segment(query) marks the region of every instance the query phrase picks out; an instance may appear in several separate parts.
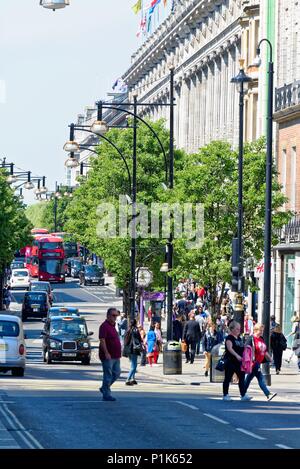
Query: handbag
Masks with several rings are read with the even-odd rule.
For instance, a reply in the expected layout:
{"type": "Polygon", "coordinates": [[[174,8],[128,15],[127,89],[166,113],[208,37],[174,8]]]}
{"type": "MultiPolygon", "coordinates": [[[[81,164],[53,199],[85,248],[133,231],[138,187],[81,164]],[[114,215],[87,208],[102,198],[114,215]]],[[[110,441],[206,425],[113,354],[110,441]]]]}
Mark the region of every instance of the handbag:
{"type": "Polygon", "coordinates": [[[228,362],[228,360],[225,356],[225,351],[218,361],[215,367],[215,369],[221,372],[223,372],[225,369],[228,362]]]}
{"type": "Polygon", "coordinates": [[[131,353],[131,345],[129,344],[125,345],[124,344],[122,356],[125,357],[129,357],[129,356],[131,353]]]}
{"type": "Polygon", "coordinates": [[[182,352],[185,352],[183,353],[187,352],[188,347],[185,341],[182,341],[181,344],[181,348],[182,352]]]}

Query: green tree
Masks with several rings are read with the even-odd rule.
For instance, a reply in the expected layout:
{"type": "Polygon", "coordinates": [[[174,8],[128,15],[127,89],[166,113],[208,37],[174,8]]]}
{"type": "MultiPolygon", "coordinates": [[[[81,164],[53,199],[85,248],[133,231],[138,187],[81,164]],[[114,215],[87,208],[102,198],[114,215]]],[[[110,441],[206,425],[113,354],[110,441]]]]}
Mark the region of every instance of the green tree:
{"type": "Polygon", "coordinates": [[[6,181],[6,174],[4,171],[0,171],[0,243],[1,247],[0,254],[0,310],[3,306],[3,285],[5,270],[11,262],[14,256],[15,251],[27,245],[32,240],[30,232],[32,226],[25,214],[25,207],[14,194],[13,191],[6,181]]]}
{"type": "Polygon", "coordinates": [[[47,205],[47,201],[43,201],[31,205],[26,207],[26,216],[33,226],[35,228],[45,228],[49,229],[49,228],[48,224],[47,226],[44,225],[45,213],[47,205]]]}
{"type": "MultiPolygon", "coordinates": [[[[115,206],[117,217],[119,213],[119,194],[130,194],[130,191],[126,169],[120,157],[114,148],[104,141],[98,148],[99,156],[92,160],[92,167],[85,182],[81,179],[81,185],[75,192],[67,211],[68,220],[66,226],[67,231],[75,235],[80,242],[104,260],[107,270],[113,273],[116,279],[116,284],[128,293],[130,270],[129,254],[130,248],[130,237],[123,238],[115,237],[106,239],[100,238],[97,234],[97,227],[101,218],[97,209],[100,203],[109,202],[115,206]]],[[[153,202],[159,200],[162,192],[162,184],[165,180],[164,159],[158,141],[146,126],[140,125],[138,129],[137,147],[137,201],[149,205],[153,202]]],[[[153,289],[164,284],[163,274],[159,270],[165,255],[165,240],[138,238],[137,243],[137,266],[141,266],[144,262],[154,273],[153,289]]],[[[132,129],[111,129],[107,135],[117,146],[125,157],[130,169],[132,165],[132,129]]],[[[169,135],[162,120],[151,124],[159,136],[165,148],[168,149],[169,135]]],[[[183,152],[176,150],[176,167],[180,168],[183,152]]]]}
{"type": "Polygon", "coordinates": [[[65,227],[67,220],[67,210],[71,200],[69,196],[62,195],[62,197],[56,200],[53,198],[44,204],[41,216],[41,221],[42,227],[46,228],[51,232],[55,232],[55,209],[56,211],[56,232],[62,232],[66,231],[65,227]]]}
{"type": "MultiPolygon", "coordinates": [[[[203,284],[211,286],[212,304],[214,311],[216,306],[216,286],[221,283],[224,291],[225,282],[230,282],[231,276],[231,246],[232,238],[237,236],[237,197],[238,175],[237,167],[238,157],[237,152],[232,150],[229,144],[225,142],[215,141],[200,149],[198,153],[186,157],[184,169],[177,174],[177,183],[175,187],[175,197],[180,200],[204,204],[204,240],[201,248],[186,250],[184,240],[175,241],[175,250],[177,254],[175,275],[180,276],[192,274],[194,278],[203,284]]],[[[265,198],[265,167],[266,158],[264,137],[255,142],[246,144],[244,154],[243,200],[244,216],[243,230],[244,248],[244,258],[252,257],[257,261],[263,257],[264,235],[265,198]]],[[[291,212],[284,212],[280,210],[286,200],[281,191],[281,187],[278,182],[277,171],[273,167],[273,184],[272,188],[273,200],[273,243],[277,243],[276,233],[280,227],[287,223],[291,216],[291,212]]]]}

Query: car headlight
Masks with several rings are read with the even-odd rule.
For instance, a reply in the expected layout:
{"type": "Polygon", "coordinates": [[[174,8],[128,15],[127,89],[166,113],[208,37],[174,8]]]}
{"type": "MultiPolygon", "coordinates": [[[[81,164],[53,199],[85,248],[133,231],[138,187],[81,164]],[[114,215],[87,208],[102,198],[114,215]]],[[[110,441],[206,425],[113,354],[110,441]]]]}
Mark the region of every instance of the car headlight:
{"type": "Polygon", "coordinates": [[[57,349],[61,348],[61,343],[57,341],[51,340],[50,343],[50,348],[57,349]]]}
{"type": "Polygon", "coordinates": [[[89,343],[85,342],[84,342],[80,345],[82,345],[82,347],[87,349],[88,347],[89,349],[89,343]]]}

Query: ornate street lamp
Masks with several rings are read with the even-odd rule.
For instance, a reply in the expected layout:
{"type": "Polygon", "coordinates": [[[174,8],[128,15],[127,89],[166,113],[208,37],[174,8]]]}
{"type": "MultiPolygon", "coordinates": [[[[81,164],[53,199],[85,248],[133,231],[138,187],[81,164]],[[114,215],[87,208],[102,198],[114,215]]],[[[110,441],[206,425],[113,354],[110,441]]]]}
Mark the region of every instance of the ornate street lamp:
{"type": "Polygon", "coordinates": [[[240,66],[239,74],[231,79],[232,83],[236,84],[239,95],[239,144],[238,167],[238,211],[237,238],[233,238],[233,246],[232,259],[236,259],[237,265],[233,264],[233,268],[238,272],[234,272],[236,278],[237,284],[233,284],[232,291],[236,291],[235,315],[235,319],[240,323],[242,332],[244,325],[244,311],[242,301],[242,296],[244,288],[243,265],[243,158],[244,144],[243,140],[244,118],[244,98],[247,84],[252,81],[252,78],[246,75],[244,71],[244,59],[239,60],[240,66]]]}
{"type": "Polygon", "coordinates": [[[70,4],[69,0],[40,0],[40,5],[44,8],[48,9],[52,9],[54,11],[57,9],[62,9],[69,5],[71,5],[70,4]]]}

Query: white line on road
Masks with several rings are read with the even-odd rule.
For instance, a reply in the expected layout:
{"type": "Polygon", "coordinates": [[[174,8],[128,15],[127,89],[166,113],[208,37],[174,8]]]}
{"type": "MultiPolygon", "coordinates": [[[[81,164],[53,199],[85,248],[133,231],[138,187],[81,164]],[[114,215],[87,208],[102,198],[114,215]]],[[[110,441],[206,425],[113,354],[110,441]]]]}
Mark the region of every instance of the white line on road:
{"type": "Polygon", "coordinates": [[[220,423],[224,424],[228,424],[230,423],[226,421],[214,416],[214,415],[209,414],[205,413],[203,415],[207,416],[207,417],[219,422],[220,423]]]}
{"type": "Polygon", "coordinates": [[[194,410],[200,410],[195,406],[191,405],[181,401],[174,401],[177,403],[181,405],[185,406],[194,410]]]}
{"type": "Polygon", "coordinates": [[[246,430],[242,428],[236,428],[236,430],[241,432],[245,434],[250,436],[259,440],[265,440],[266,438],[260,436],[246,430]]]}
{"type": "Polygon", "coordinates": [[[282,427],[284,428],[261,428],[258,430],[271,431],[296,431],[294,430],[299,431],[300,429],[300,427],[284,427],[286,428],[282,427]]]}
{"type": "Polygon", "coordinates": [[[90,292],[86,289],[82,287],[82,291],[83,290],[90,295],[96,298],[101,302],[103,303],[105,301],[103,300],[97,296],[90,292]]]}
{"type": "Polygon", "coordinates": [[[283,449],[294,449],[292,448],[282,444],[275,444],[275,446],[283,449]]]}

